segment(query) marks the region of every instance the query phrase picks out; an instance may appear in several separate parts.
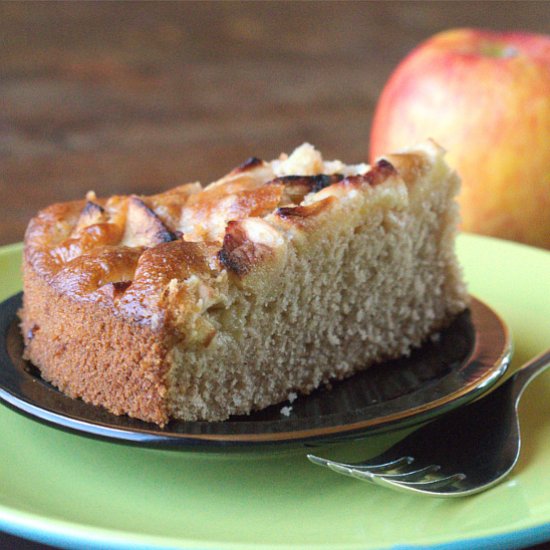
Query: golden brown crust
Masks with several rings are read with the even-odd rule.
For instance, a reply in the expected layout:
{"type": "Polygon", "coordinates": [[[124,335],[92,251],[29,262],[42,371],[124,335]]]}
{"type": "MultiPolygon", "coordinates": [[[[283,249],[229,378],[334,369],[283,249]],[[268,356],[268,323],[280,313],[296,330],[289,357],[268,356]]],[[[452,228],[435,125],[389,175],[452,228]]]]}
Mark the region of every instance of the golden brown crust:
{"type": "Polygon", "coordinates": [[[197,184],[186,184],[150,197],[129,196],[98,200],[92,192],[86,200],[53,205],[40,212],[30,223],[25,237],[25,255],[28,265],[61,292],[77,301],[104,301],[109,298],[118,315],[128,315],[130,319],[141,321],[156,315],[152,304],[159,303],[161,296],[171,279],[181,280],[193,274],[203,277],[204,257],[199,261],[191,252],[193,242],[204,242],[207,247],[217,246],[216,253],[208,252],[211,268],[220,272],[227,269],[238,275],[248,274],[271,256],[270,243],[258,242],[246,235],[240,224],[242,220],[261,218],[274,214],[283,222],[305,231],[336,198],[332,196],[303,205],[305,199],[335,186],[377,185],[393,174],[389,164],[378,166],[364,175],[348,176],[339,173],[306,175],[277,175],[271,164],[252,157],[220,180],[202,190],[197,184]],[[181,261],[190,262],[184,271],[179,266],[181,261]],[[151,268],[149,258],[154,258],[155,266],[151,268]],[[212,265],[212,257],[220,260],[212,265]],[[169,242],[180,243],[166,247],[169,242]]]}

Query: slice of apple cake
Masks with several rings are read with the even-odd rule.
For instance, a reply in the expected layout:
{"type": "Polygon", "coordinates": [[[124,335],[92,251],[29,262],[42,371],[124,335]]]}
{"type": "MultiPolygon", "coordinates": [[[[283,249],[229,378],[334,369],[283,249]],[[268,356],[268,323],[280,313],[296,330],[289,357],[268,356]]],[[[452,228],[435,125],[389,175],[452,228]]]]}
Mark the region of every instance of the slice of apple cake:
{"type": "Polygon", "coordinates": [[[430,141],[380,159],[372,167],[325,160],[309,143],[269,163],[253,157],[207,188],[193,182],[153,196],[116,196],[100,200],[91,192],[84,201],[56,204],[42,211],[30,223],[24,241],[24,303],[20,318],[27,356],[40,370],[43,377],[69,396],[163,426],[172,418],[191,420],[221,420],[284,401],[291,392],[307,393],[330,380],[344,378],[376,362],[407,354],[466,307],[468,299],[454,251],[458,211],[454,200],[460,181],[444,162],[442,149],[430,141]]]}

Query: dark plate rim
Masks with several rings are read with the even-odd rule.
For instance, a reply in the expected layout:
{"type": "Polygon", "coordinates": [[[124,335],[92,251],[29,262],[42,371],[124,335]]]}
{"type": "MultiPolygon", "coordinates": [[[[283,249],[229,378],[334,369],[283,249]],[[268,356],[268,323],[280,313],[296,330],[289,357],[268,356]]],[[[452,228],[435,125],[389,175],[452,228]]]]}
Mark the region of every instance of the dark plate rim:
{"type": "MultiPolygon", "coordinates": [[[[91,418],[73,416],[44,406],[17,392],[17,388],[9,387],[0,378],[0,400],[14,410],[42,423],[76,434],[113,442],[148,447],[181,450],[232,450],[255,449],[267,446],[296,445],[314,446],[361,438],[374,434],[408,427],[419,424],[441,415],[477,398],[490,390],[505,373],[509,365],[512,353],[511,337],[507,326],[494,310],[480,300],[472,296],[470,308],[471,318],[474,329],[474,344],[470,353],[459,368],[466,372],[471,371],[476,375],[450,393],[434,399],[421,402],[416,406],[378,417],[357,420],[347,423],[293,430],[289,420],[280,420],[282,426],[290,425],[289,429],[273,432],[245,433],[188,433],[170,430],[170,424],[162,429],[148,423],[129,419],[133,424],[140,423],[144,426],[119,426],[91,418]]],[[[8,331],[15,321],[16,313],[23,293],[19,293],[0,303],[0,332],[2,339],[0,346],[0,367],[17,370],[18,374],[31,378],[31,374],[15,367],[7,352],[6,341],[8,331]]],[[[59,394],[57,389],[42,381],[43,386],[59,394]]],[[[119,422],[121,417],[111,416],[119,422]]],[[[90,405],[94,410],[102,409],[90,405]]],[[[72,400],[68,397],[62,396],[66,400],[72,400]]]]}

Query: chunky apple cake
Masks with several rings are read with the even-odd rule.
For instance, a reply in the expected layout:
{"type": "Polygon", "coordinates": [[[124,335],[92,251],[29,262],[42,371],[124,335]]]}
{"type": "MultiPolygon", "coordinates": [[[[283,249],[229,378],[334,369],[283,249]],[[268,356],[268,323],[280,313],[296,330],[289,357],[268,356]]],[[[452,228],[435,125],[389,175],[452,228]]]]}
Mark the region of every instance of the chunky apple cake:
{"type": "Polygon", "coordinates": [[[253,157],[218,181],[204,187],[192,182],[153,196],[116,196],[101,200],[90,191],[85,200],[53,205],[38,213],[27,228],[24,255],[24,300],[21,316],[26,357],[39,368],[43,377],[69,396],[163,426],[172,418],[215,421],[279,403],[295,392],[306,393],[331,380],[349,376],[371,364],[409,353],[466,307],[468,299],[454,250],[458,211],[454,200],[460,181],[443,160],[443,151],[432,141],[379,159],[373,167],[325,160],[309,143],[269,163],[253,157]]]}

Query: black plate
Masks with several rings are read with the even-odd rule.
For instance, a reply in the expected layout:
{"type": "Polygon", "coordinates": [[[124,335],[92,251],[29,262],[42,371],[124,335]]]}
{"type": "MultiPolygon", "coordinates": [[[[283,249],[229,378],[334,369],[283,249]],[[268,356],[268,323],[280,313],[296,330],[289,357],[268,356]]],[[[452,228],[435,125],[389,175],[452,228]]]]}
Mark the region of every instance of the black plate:
{"type": "Polygon", "coordinates": [[[463,313],[435,340],[430,340],[406,358],[380,364],[343,381],[333,383],[330,389],[322,388],[293,402],[289,417],[281,414],[283,403],[246,416],[233,417],[223,422],[198,422],[172,421],[164,428],[124,416],[116,416],[101,408],[67,397],[41,378],[36,367],[22,358],[23,346],[16,314],[21,305],[21,293],[0,304],[0,399],[16,410],[45,423],[83,435],[149,447],[188,450],[222,450],[256,448],[267,445],[310,444],[316,445],[404,427],[425,421],[467,402],[487,391],[504,373],[509,363],[511,352],[509,334],[502,320],[489,308],[473,297],[470,310],[463,313]]]}

